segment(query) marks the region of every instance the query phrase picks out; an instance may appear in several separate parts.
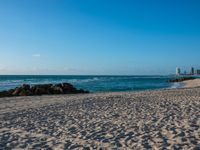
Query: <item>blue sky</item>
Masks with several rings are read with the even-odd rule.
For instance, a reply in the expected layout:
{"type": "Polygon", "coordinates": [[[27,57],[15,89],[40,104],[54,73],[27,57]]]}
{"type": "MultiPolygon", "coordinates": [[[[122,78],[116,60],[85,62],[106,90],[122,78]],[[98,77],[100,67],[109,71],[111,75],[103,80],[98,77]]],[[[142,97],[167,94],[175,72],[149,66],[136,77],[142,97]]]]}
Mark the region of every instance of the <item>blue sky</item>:
{"type": "Polygon", "coordinates": [[[169,74],[174,73],[177,66],[186,69],[193,65],[196,68],[200,67],[199,61],[200,53],[200,0],[57,0],[0,0],[0,74],[93,74],[120,75],[169,74]]]}

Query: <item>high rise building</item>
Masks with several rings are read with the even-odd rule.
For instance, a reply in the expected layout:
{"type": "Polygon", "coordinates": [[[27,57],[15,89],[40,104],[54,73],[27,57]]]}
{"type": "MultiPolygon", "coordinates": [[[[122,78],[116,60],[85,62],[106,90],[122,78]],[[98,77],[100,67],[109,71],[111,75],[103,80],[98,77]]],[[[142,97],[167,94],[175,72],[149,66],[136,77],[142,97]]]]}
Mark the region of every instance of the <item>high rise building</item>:
{"type": "Polygon", "coordinates": [[[194,68],[192,66],[190,69],[190,74],[193,75],[194,75],[194,68]]]}
{"type": "Polygon", "coordinates": [[[177,67],[176,70],[176,75],[180,75],[181,73],[181,69],[177,67]]]}
{"type": "Polygon", "coordinates": [[[199,75],[200,75],[200,70],[196,70],[196,74],[199,75]]]}

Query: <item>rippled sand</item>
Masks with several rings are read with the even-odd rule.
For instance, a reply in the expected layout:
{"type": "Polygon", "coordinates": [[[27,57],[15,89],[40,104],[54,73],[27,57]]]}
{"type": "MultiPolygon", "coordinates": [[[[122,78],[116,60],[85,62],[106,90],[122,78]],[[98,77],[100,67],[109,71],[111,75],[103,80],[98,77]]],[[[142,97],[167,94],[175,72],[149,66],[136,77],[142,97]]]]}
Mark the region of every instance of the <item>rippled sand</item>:
{"type": "Polygon", "coordinates": [[[73,95],[30,97],[4,98],[0,98],[0,149],[76,149],[139,149],[164,149],[200,149],[200,88],[194,88],[192,89],[183,89],[163,90],[139,92],[108,93],[73,95]]]}

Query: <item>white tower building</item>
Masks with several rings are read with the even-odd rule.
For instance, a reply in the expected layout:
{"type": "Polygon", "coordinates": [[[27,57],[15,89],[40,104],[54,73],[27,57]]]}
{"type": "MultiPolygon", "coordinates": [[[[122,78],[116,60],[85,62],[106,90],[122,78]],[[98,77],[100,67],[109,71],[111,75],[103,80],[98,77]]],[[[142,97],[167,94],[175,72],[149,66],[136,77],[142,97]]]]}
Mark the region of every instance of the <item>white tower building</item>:
{"type": "Polygon", "coordinates": [[[176,69],[176,75],[180,75],[181,74],[181,70],[178,66],[176,69]]]}

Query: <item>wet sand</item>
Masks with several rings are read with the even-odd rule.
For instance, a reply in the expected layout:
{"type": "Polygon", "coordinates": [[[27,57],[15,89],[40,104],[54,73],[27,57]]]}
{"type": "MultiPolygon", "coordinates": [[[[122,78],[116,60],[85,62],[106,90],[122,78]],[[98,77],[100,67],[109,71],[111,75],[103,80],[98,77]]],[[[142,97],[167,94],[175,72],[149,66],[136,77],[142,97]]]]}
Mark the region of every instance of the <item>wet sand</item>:
{"type": "Polygon", "coordinates": [[[47,96],[0,98],[0,149],[101,149],[151,149],[195,149],[200,149],[200,88],[187,88],[185,89],[157,90],[153,91],[135,92],[102,93],[90,94],[69,95],[47,96]]]}

